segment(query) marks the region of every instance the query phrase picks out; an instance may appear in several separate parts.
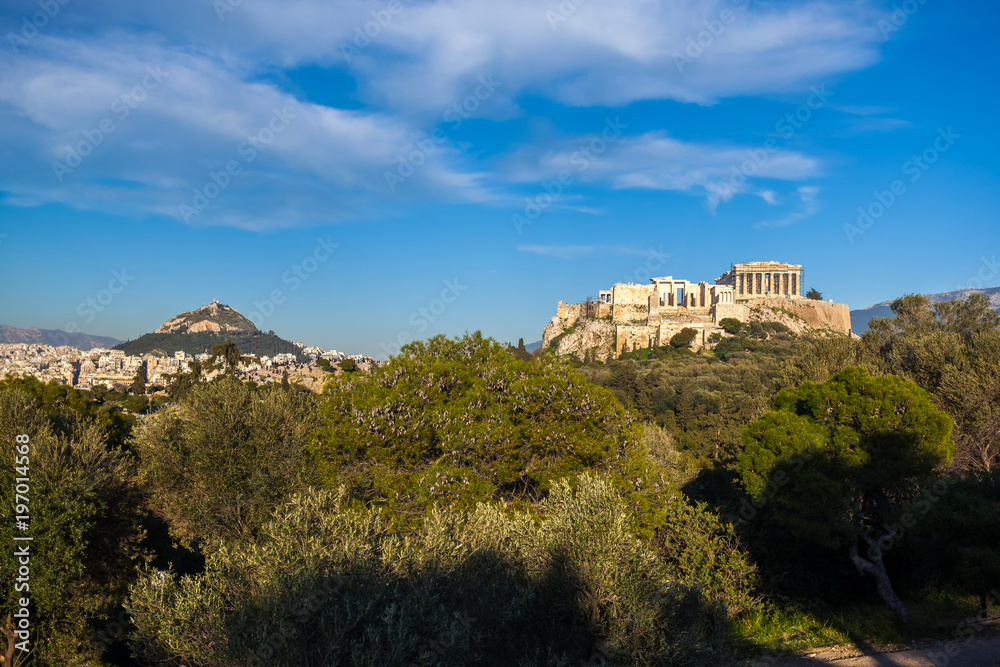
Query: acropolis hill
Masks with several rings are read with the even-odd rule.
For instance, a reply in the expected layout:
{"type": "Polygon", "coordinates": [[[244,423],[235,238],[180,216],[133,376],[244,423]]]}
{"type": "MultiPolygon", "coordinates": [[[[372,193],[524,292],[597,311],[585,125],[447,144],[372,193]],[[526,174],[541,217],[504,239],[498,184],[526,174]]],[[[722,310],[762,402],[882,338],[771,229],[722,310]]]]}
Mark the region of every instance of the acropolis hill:
{"type": "Polygon", "coordinates": [[[581,356],[589,350],[596,359],[605,359],[625,351],[669,344],[671,337],[685,328],[695,329],[698,335],[692,344],[694,349],[710,346],[713,333],[725,334],[719,323],[724,319],[778,321],[796,331],[825,330],[851,336],[850,312],[848,305],[809,299],[802,295],[802,265],[768,261],[736,264],[711,284],[703,281],[696,284],[670,276],[652,278],[649,284],[617,283],[609,290],[600,290],[597,299],[574,304],[558,303],[557,312],[543,332],[543,348],[555,344],[556,353],[581,356]]]}

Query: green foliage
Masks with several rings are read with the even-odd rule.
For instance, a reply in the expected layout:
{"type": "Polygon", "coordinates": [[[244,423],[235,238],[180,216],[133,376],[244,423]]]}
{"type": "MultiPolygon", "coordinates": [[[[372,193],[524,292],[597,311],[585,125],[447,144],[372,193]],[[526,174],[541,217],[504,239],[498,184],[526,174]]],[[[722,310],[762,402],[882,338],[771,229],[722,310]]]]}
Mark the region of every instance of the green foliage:
{"type": "Polygon", "coordinates": [[[879,372],[897,374],[916,383],[930,393],[938,407],[947,411],[955,421],[955,468],[960,471],[988,474],[1000,465],[1000,317],[984,295],[974,294],[966,299],[933,304],[923,295],[908,295],[893,302],[894,319],[874,318],[863,338],[865,351],[879,372]]]}
{"type": "Polygon", "coordinates": [[[141,544],[143,538],[141,496],[134,478],[134,463],[126,453],[108,447],[106,432],[100,424],[75,414],[50,417],[37,404],[34,397],[9,386],[0,389],[0,438],[11,458],[0,469],[0,504],[6,508],[0,527],[0,538],[7,546],[0,555],[0,568],[7,574],[0,598],[4,615],[19,608],[18,597],[30,598],[32,664],[61,666],[99,659],[100,649],[89,645],[90,624],[107,618],[124,597],[127,586],[135,579],[136,569],[147,558],[141,544]],[[23,563],[15,555],[15,547],[29,548],[30,588],[16,592],[14,574],[23,563]],[[15,477],[29,476],[28,512],[16,512],[15,483],[15,477]],[[17,435],[28,435],[27,470],[16,470],[13,447],[17,435]],[[29,530],[15,530],[14,514],[30,514],[29,530]],[[14,542],[14,535],[31,536],[34,540],[14,542]]]}
{"type": "Polygon", "coordinates": [[[810,288],[806,294],[806,298],[812,300],[822,300],[823,298],[822,294],[814,288],[810,288]]]}
{"type": "Polygon", "coordinates": [[[743,322],[734,318],[723,318],[718,323],[728,334],[733,335],[739,334],[744,330],[745,326],[743,322]]]}
{"type": "Polygon", "coordinates": [[[169,523],[172,534],[178,539],[206,544],[210,548],[222,538],[253,537],[275,508],[289,495],[315,481],[312,460],[306,450],[307,435],[317,424],[312,398],[271,386],[256,389],[226,377],[214,382],[195,386],[176,407],[164,409],[145,420],[135,434],[133,446],[140,459],[143,484],[149,493],[149,506],[169,523]]]}
{"type": "Polygon", "coordinates": [[[895,376],[873,377],[861,368],[848,368],[824,383],[808,383],[779,391],[773,410],[753,422],[743,432],[744,450],[738,459],[738,470],[749,494],[760,501],[768,495],[773,515],[786,525],[793,537],[831,548],[846,547],[857,569],[875,577],[882,598],[905,624],[909,611],[892,589],[882,560],[883,539],[900,539],[895,530],[883,535],[884,527],[895,518],[900,505],[912,499],[937,467],[950,459],[952,422],[947,414],[935,408],[924,390],[895,376]],[[868,548],[867,558],[858,552],[859,544],[868,548]]]}
{"type": "Polygon", "coordinates": [[[353,359],[344,359],[337,364],[340,369],[348,373],[354,372],[358,370],[358,367],[356,363],[353,359]]]}
{"type": "Polygon", "coordinates": [[[146,389],[147,376],[145,366],[140,365],[138,370],[137,370],[130,387],[130,392],[135,396],[145,395],[146,389]]]}
{"type": "Polygon", "coordinates": [[[210,556],[205,574],[175,581],[168,573],[152,573],[133,587],[129,608],[138,627],[135,646],[140,657],[152,663],[207,665],[331,665],[442,664],[567,665],[602,659],[621,665],[718,665],[727,659],[718,649],[711,610],[693,588],[677,583],[668,566],[631,534],[628,508],[605,479],[586,476],[555,484],[538,517],[482,503],[469,512],[434,510],[417,533],[398,533],[374,509],[350,509],[344,489],[296,495],[265,529],[259,545],[227,544],[210,556]]]}
{"type": "Polygon", "coordinates": [[[320,357],[316,358],[316,365],[326,371],[332,371],[331,363],[328,359],[320,357]]]}
{"type": "Polygon", "coordinates": [[[535,499],[545,494],[553,480],[612,461],[636,440],[632,420],[610,392],[590,385],[565,362],[544,358],[537,362],[518,361],[499,344],[476,333],[452,340],[441,336],[405,346],[388,364],[326,385],[323,426],[319,431],[316,451],[330,486],[345,484],[354,499],[385,504],[402,512],[417,511],[435,502],[458,502],[468,507],[482,499],[535,499]]]}
{"type": "Polygon", "coordinates": [[[519,338],[517,347],[515,348],[508,346],[508,351],[516,358],[521,361],[531,361],[534,357],[526,349],[523,338],[524,337],[519,338]]]}
{"type": "Polygon", "coordinates": [[[251,363],[254,358],[247,356],[243,356],[239,348],[232,340],[227,338],[223,343],[213,345],[210,358],[206,361],[206,368],[211,371],[222,369],[226,375],[235,375],[236,371],[240,365],[251,363]]]}
{"type": "Polygon", "coordinates": [[[613,389],[621,401],[643,420],[653,422],[672,431],[680,450],[735,467],[735,459],[741,449],[740,433],[743,428],[770,408],[773,398],[780,389],[809,380],[823,381],[847,366],[859,363],[860,346],[849,338],[805,336],[792,338],[752,339],[742,335],[724,339],[714,348],[714,357],[686,354],[673,348],[655,348],[649,362],[613,361],[603,366],[584,367],[579,370],[594,383],[613,389]]]}
{"type": "Polygon", "coordinates": [[[731,525],[723,522],[703,504],[696,506],[674,497],[659,518],[652,543],[674,577],[680,581],[700,589],[707,600],[717,609],[723,611],[722,618],[734,618],[759,607],[760,602],[755,593],[757,582],[756,568],[743,548],[731,525]]]}
{"type": "Polygon", "coordinates": [[[670,343],[671,347],[680,348],[688,348],[698,335],[697,329],[686,327],[670,338],[670,343]]]}
{"type": "Polygon", "coordinates": [[[293,344],[271,333],[252,332],[254,333],[236,332],[218,333],[210,332],[197,332],[195,333],[158,333],[146,334],[135,340],[117,345],[114,349],[121,349],[128,355],[139,356],[155,351],[159,351],[171,357],[175,352],[182,351],[192,356],[204,353],[210,353],[215,345],[224,344],[227,339],[232,341],[244,354],[253,354],[259,357],[267,356],[272,357],[280,353],[292,353],[301,361],[301,349],[293,344]]]}
{"type": "Polygon", "coordinates": [[[15,390],[30,396],[37,407],[46,414],[57,433],[67,435],[79,419],[99,425],[105,431],[109,446],[117,448],[123,447],[135,424],[135,417],[123,413],[117,401],[124,397],[99,386],[92,392],[83,392],[72,387],[52,381],[44,383],[33,377],[8,377],[0,380],[0,391],[7,389],[15,390]]]}
{"type": "Polygon", "coordinates": [[[775,400],[774,409],[749,425],[743,433],[744,450],[737,463],[744,484],[751,496],[760,497],[771,480],[784,490],[779,494],[790,525],[798,535],[832,546],[853,541],[860,526],[871,530],[891,518],[892,501],[902,501],[914,495],[933,470],[950,459],[952,422],[946,413],[936,409],[922,389],[897,377],[873,377],[860,368],[848,368],[825,383],[809,383],[780,391],[775,400]],[[804,454],[810,457],[809,465],[797,472],[791,469],[804,454]]]}

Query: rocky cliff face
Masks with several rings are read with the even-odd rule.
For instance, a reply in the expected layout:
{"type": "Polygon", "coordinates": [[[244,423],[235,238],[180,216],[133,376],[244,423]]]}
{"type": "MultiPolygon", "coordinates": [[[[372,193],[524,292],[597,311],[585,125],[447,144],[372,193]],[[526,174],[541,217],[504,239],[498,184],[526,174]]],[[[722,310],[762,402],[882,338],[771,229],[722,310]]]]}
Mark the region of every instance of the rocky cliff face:
{"type": "Polygon", "coordinates": [[[234,309],[217,301],[194,311],[185,312],[168,320],[156,330],[159,335],[163,333],[232,332],[254,333],[258,331],[255,325],[234,309]]]}
{"type": "Polygon", "coordinates": [[[561,356],[571,354],[583,360],[586,351],[591,351],[592,358],[603,361],[614,357],[615,327],[611,322],[601,319],[570,322],[557,316],[552,318],[543,331],[543,349],[553,345],[556,353],[561,356]]]}

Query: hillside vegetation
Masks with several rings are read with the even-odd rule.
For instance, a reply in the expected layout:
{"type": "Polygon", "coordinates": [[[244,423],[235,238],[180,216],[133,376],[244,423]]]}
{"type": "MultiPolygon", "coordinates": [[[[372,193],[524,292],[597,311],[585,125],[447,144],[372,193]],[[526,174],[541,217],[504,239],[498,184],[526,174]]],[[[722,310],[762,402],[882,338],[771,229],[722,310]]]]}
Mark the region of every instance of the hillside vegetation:
{"type": "MultiPolygon", "coordinates": [[[[1000,597],[1000,317],[980,298],[936,304],[912,295],[893,303],[894,320],[876,321],[864,339],[795,334],[772,322],[736,327],[710,351],[694,353],[682,343],[632,352],[610,363],[580,363],[508,347],[477,334],[412,343],[375,371],[332,375],[322,396],[299,392],[292,385],[252,386],[223,373],[210,383],[193,382],[173,403],[134,423],[93,394],[24,380],[0,383],[0,424],[7,442],[26,434],[32,443],[33,532],[46,592],[31,603],[39,638],[33,664],[202,665],[727,665],[758,654],[834,642],[897,643],[956,627],[955,617],[994,611],[1000,597]]],[[[0,502],[14,508],[12,476],[0,489],[0,502]]],[[[9,572],[17,567],[11,550],[0,558],[9,572]]],[[[9,622],[4,629],[12,659],[15,634],[9,622]]],[[[12,586],[3,601],[15,609],[12,586]]]]}

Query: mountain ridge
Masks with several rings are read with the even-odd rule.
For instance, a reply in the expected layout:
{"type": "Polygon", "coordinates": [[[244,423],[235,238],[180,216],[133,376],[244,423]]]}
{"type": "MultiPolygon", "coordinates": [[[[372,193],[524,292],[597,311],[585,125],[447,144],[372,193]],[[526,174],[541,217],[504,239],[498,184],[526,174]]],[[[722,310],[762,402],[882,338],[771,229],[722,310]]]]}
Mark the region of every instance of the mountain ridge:
{"type": "Polygon", "coordinates": [[[93,335],[80,332],[71,333],[61,330],[50,330],[33,327],[25,328],[19,328],[0,324],[0,343],[9,344],[32,344],[49,345],[53,347],[66,346],[74,347],[82,351],[88,351],[95,348],[110,348],[122,343],[123,341],[114,337],[93,335]]]}
{"type": "MultiPolygon", "coordinates": [[[[891,306],[894,299],[874,304],[862,309],[852,310],[851,315],[852,331],[859,335],[868,330],[868,322],[874,317],[893,317],[891,306]]],[[[932,294],[925,295],[934,303],[956,299],[964,299],[975,293],[981,293],[987,296],[996,310],[1000,311],[1000,286],[985,288],[967,288],[932,294]]]]}

